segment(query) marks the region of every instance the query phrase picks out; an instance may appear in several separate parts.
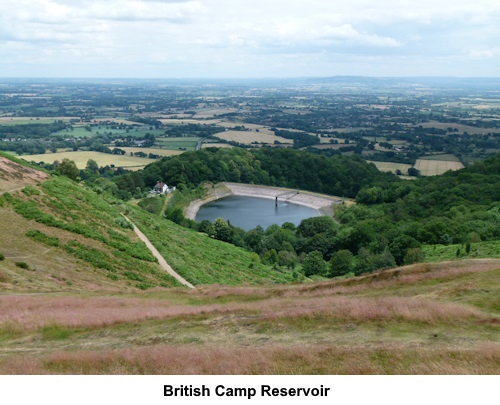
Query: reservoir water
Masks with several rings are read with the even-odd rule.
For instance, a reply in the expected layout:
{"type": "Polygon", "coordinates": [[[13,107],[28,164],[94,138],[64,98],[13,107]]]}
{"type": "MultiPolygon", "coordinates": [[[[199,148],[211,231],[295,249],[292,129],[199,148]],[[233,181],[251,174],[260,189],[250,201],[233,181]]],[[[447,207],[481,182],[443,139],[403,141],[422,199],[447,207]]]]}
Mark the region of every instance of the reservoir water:
{"type": "Polygon", "coordinates": [[[278,207],[275,207],[275,201],[271,199],[237,196],[229,196],[213,202],[203,205],[198,212],[196,217],[196,221],[208,220],[212,222],[217,218],[221,217],[229,221],[233,226],[237,226],[247,231],[252,229],[259,225],[265,229],[272,224],[276,224],[281,225],[286,222],[290,222],[298,225],[303,219],[318,216],[318,212],[315,209],[300,205],[279,201],[278,207]]]}

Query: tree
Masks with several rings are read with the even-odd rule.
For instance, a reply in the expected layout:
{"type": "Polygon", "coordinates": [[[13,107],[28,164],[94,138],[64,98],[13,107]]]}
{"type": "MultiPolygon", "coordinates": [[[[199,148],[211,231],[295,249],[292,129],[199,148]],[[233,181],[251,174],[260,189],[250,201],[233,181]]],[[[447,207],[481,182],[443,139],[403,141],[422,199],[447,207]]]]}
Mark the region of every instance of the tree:
{"type": "Polygon", "coordinates": [[[305,275],[308,277],[316,274],[321,275],[325,275],[326,271],[326,264],[324,260],[323,261],[323,256],[321,252],[317,251],[311,251],[305,258],[302,264],[302,267],[305,275]]]}
{"type": "Polygon", "coordinates": [[[338,250],[332,257],[330,261],[330,276],[333,277],[345,275],[353,270],[353,254],[348,250],[338,250]]]}
{"type": "Polygon", "coordinates": [[[86,170],[93,174],[98,173],[99,169],[99,167],[96,161],[92,159],[89,159],[87,162],[86,166],[86,170]]]}
{"type": "Polygon", "coordinates": [[[403,264],[406,255],[409,249],[414,248],[419,248],[420,244],[417,240],[410,236],[404,234],[397,237],[390,243],[389,248],[392,255],[393,255],[396,262],[399,265],[403,264]]]}
{"type": "Polygon", "coordinates": [[[227,242],[231,242],[232,239],[231,234],[232,234],[231,229],[228,223],[222,218],[216,218],[212,226],[213,237],[216,239],[227,242]]]}
{"type": "Polygon", "coordinates": [[[199,225],[198,231],[201,232],[208,234],[210,234],[212,231],[212,225],[210,221],[206,220],[202,220],[199,225]]]}
{"type": "Polygon", "coordinates": [[[409,176],[413,176],[417,177],[420,176],[420,171],[417,169],[412,167],[408,169],[408,174],[409,176]]]}
{"type": "Polygon", "coordinates": [[[177,224],[181,224],[184,219],[184,216],[181,208],[175,208],[173,209],[167,209],[167,212],[165,213],[165,217],[169,220],[177,224]]]}
{"type": "Polygon", "coordinates": [[[77,179],[80,173],[80,172],[76,165],[74,161],[64,158],[62,162],[58,164],[57,168],[57,172],[73,180],[77,179]]]}
{"type": "MultiPolygon", "coordinates": [[[[420,263],[424,261],[425,257],[424,253],[421,248],[409,248],[405,256],[403,263],[406,265],[416,263],[420,263]]],[[[461,255],[460,254],[460,249],[458,249],[457,252],[457,256],[461,255]]]]}

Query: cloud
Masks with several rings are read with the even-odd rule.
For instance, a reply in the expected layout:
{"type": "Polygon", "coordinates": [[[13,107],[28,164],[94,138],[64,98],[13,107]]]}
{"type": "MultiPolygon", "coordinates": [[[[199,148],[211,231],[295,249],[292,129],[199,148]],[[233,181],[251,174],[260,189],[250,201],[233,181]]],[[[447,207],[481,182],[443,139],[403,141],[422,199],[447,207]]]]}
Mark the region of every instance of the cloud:
{"type": "MultiPolygon", "coordinates": [[[[136,74],[191,75],[203,76],[229,74],[233,76],[296,74],[301,75],[361,73],[372,74],[376,71],[415,74],[427,72],[431,63],[436,66],[436,74],[461,71],[475,75],[484,71],[491,75],[500,64],[496,41],[500,36],[500,2],[496,0],[477,0],[473,2],[458,0],[389,1],[355,0],[254,0],[246,2],[225,0],[0,0],[0,60],[9,57],[9,66],[18,66],[17,73],[31,75],[44,68],[55,73],[81,72],[80,66],[83,62],[89,75],[102,75],[103,71],[118,75],[136,74]],[[40,63],[39,70],[29,70],[27,65],[40,63]],[[64,71],[57,69],[63,58],[66,67],[64,71]]],[[[8,64],[0,62],[0,77],[10,72],[1,70],[8,64]]]]}

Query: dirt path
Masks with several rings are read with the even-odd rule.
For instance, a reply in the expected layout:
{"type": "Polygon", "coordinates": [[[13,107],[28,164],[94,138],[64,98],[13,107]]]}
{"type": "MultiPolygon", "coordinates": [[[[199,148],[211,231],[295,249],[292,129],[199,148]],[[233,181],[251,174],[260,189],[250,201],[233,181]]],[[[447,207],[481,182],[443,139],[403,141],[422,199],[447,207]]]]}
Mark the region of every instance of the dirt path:
{"type": "Polygon", "coordinates": [[[170,265],[167,263],[163,257],[157,250],[149,240],[136,226],[128,217],[124,216],[134,227],[134,231],[141,240],[145,243],[148,248],[157,259],[161,267],[169,274],[176,279],[182,284],[188,287],[193,289],[195,288],[192,284],[187,281],[172,269],[170,265]]]}

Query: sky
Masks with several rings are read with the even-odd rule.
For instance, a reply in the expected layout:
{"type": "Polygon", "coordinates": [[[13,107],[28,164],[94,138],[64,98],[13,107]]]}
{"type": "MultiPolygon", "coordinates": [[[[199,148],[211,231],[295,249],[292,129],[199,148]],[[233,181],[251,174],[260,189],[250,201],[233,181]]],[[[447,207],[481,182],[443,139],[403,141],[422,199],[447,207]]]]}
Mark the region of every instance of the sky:
{"type": "Polygon", "coordinates": [[[417,1],[393,0],[152,0],[0,0],[0,77],[188,78],[321,77],[341,75],[382,76],[433,76],[500,77],[500,0],[421,0],[417,1]]]}

